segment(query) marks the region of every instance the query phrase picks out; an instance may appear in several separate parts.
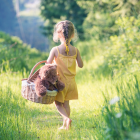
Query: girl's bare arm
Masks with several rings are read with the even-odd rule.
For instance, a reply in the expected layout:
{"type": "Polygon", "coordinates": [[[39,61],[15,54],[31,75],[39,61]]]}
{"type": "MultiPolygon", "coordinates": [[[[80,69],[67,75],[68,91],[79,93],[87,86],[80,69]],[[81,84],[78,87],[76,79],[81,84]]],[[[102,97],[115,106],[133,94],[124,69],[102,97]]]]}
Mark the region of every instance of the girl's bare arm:
{"type": "Polygon", "coordinates": [[[54,59],[55,55],[55,48],[52,48],[50,52],[49,56],[46,63],[49,64],[51,64],[54,59]]]}
{"type": "Polygon", "coordinates": [[[83,63],[79,50],[77,48],[77,59],[76,57],[77,61],[78,67],[82,68],[83,67],[83,63]]]}

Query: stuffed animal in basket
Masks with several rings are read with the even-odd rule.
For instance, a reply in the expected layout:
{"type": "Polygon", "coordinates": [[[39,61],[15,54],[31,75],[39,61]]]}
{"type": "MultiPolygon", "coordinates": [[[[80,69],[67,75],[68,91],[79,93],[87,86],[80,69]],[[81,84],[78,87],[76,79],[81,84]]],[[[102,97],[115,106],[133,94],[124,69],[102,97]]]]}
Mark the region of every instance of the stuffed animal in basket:
{"type": "Polygon", "coordinates": [[[65,86],[63,82],[62,82],[58,79],[57,70],[57,65],[55,64],[47,64],[43,66],[42,66],[39,71],[39,74],[36,79],[34,83],[35,83],[35,88],[36,94],[40,97],[45,96],[47,92],[47,90],[52,90],[50,91],[55,90],[60,91],[64,89],[65,86]]]}

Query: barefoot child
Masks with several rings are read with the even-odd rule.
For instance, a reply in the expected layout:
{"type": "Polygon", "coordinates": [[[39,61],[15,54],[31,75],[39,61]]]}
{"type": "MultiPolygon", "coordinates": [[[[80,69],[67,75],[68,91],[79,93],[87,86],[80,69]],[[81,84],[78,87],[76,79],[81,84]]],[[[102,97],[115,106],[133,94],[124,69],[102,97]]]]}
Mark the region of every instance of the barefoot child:
{"type": "Polygon", "coordinates": [[[58,73],[60,77],[62,82],[65,83],[65,87],[63,91],[59,92],[58,93],[55,100],[55,104],[57,109],[62,116],[63,118],[63,126],[59,129],[66,129],[68,130],[71,125],[72,120],[70,118],[70,111],[69,100],[71,100],[78,99],[78,95],[77,86],[75,81],[76,69],[76,62],[77,60],[77,64],[81,69],[83,66],[83,62],[81,58],[79,50],[71,45],[70,43],[72,38],[74,38],[75,30],[73,23],[67,20],[63,21],[62,21],[56,24],[54,30],[53,39],[56,43],[59,39],[61,43],[59,46],[55,47],[53,47],[47,60],[47,63],[52,63],[52,62],[55,58],[55,61],[57,65],[58,73]]]}

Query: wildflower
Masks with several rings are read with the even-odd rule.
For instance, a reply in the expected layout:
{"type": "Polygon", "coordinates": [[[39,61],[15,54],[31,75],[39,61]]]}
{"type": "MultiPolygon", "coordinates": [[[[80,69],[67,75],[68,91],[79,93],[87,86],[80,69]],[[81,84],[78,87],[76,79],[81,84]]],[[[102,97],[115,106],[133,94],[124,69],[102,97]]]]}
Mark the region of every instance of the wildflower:
{"type": "Polygon", "coordinates": [[[120,118],[122,115],[121,111],[120,113],[118,113],[116,114],[116,118],[120,118]]]}
{"type": "Polygon", "coordinates": [[[112,105],[119,101],[121,99],[119,97],[115,97],[109,101],[109,104],[112,105]]]}

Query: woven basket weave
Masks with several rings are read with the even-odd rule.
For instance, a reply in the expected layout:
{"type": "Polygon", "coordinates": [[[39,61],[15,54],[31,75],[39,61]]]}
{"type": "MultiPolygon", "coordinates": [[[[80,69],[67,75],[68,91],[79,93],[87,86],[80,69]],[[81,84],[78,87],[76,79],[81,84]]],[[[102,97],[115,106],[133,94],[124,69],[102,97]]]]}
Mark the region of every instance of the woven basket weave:
{"type": "Polygon", "coordinates": [[[45,96],[41,97],[37,96],[35,90],[35,86],[34,82],[39,73],[39,70],[37,70],[33,75],[33,73],[35,69],[38,65],[46,62],[46,60],[44,60],[39,62],[32,68],[32,69],[28,79],[22,79],[22,89],[21,91],[22,95],[24,98],[33,102],[44,104],[50,104],[54,102],[55,98],[56,94],[57,96],[57,91],[52,91],[46,90],[47,92],[45,96]]]}

